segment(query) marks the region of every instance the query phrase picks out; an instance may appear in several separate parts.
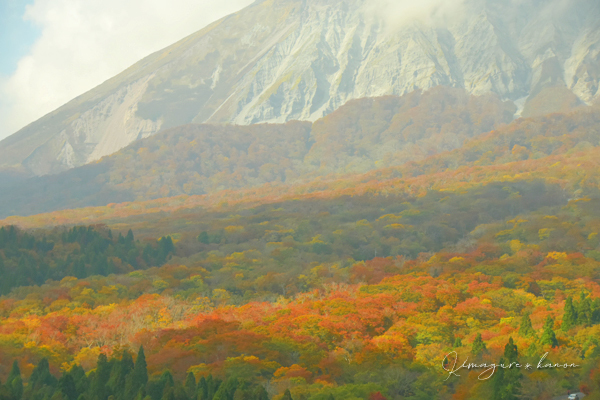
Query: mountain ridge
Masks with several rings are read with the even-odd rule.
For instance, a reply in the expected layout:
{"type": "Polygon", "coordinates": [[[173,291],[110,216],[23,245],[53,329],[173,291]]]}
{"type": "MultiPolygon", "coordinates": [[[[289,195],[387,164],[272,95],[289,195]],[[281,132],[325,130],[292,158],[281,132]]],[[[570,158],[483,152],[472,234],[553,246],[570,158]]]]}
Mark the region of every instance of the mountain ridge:
{"type": "MultiPolygon", "coordinates": [[[[475,94],[494,92],[504,99],[524,103],[545,88],[558,87],[574,94],[576,104],[597,102],[600,56],[600,5],[590,0],[580,0],[566,5],[554,1],[547,3],[529,0],[515,4],[508,0],[499,3],[486,0],[474,0],[461,3],[466,15],[451,22],[404,24],[394,31],[381,16],[368,16],[364,0],[348,0],[339,4],[325,1],[269,0],[255,3],[144,59],[115,77],[6,139],[0,143],[0,169],[21,171],[25,175],[53,174],[93,161],[116,151],[137,139],[149,136],[162,129],[189,123],[222,123],[249,124],[263,122],[284,122],[295,119],[313,121],[329,113],[354,98],[406,93],[439,85],[463,87],[475,94]]],[[[537,109],[559,111],[550,99],[541,98],[527,111],[534,115],[537,109]]]]}
{"type": "Polygon", "coordinates": [[[390,96],[353,100],[315,123],[291,121],[284,124],[224,125],[186,125],[169,129],[151,137],[139,140],[116,153],[100,160],[56,175],[39,177],[24,180],[8,179],[0,187],[0,215],[31,214],[59,209],[157,198],[182,194],[194,195],[212,193],[220,190],[256,187],[269,182],[284,182],[291,184],[330,174],[360,173],[384,166],[397,165],[461,146],[465,140],[510,122],[515,108],[510,102],[502,102],[495,95],[473,96],[461,89],[437,87],[426,92],[417,91],[403,96],[390,96]]]}

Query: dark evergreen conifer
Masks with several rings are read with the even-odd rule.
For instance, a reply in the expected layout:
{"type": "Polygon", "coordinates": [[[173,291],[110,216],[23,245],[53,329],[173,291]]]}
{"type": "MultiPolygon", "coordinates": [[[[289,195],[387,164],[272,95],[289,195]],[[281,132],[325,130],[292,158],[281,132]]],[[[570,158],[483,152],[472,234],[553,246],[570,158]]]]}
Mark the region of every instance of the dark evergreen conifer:
{"type": "Polygon", "coordinates": [[[573,302],[570,296],[566,298],[563,317],[563,319],[561,328],[563,331],[567,331],[573,327],[577,324],[577,313],[574,307],[573,302]]]}
{"type": "Polygon", "coordinates": [[[185,385],[185,389],[187,394],[191,399],[197,391],[196,379],[195,378],[194,374],[191,372],[189,372],[186,377],[185,385]]]}
{"type": "Polygon", "coordinates": [[[534,330],[531,322],[530,315],[529,313],[525,313],[522,317],[520,324],[519,333],[522,337],[530,337],[535,335],[535,330],[534,330]]]}
{"type": "Polygon", "coordinates": [[[482,337],[480,333],[478,333],[473,343],[472,344],[472,348],[471,353],[475,355],[478,355],[482,353],[487,351],[486,345],[485,344],[482,339],[482,337]]]}
{"type": "Polygon", "coordinates": [[[15,400],[20,400],[23,394],[23,383],[21,375],[20,369],[16,360],[14,360],[11,370],[7,379],[6,385],[9,389],[11,391],[12,395],[15,400]]]}
{"type": "Polygon", "coordinates": [[[589,326],[591,323],[592,317],[591,302],[589,297],[586,297],[582,291],[580,300],[577,307],[577,324],[583,326],[589,326]]]}
{"type": "Polygon", "coordinates": [[[540,342],[543,345],[551,345],[553,348],[558,346],[558,341],[557,341],[555,333],[553,329],[554,321],[549,315],[546,320],[545,324],[543,328],[543,333],[540,342]]]}
{"type": "Polygon", "coordinates": [[[136,390],[145,385],[148,381],[148,377],[147,366],[143,346],[140,346],[134,368],[132,374],[133,384],[136,390]]]}
{"type": "Polygon", "coordinates": [[[65,373],[61,379],[59,380],[58,387],[64,396],[68,400],[77,400],[78,396],[76,385],[74,380],[70,373],[65,373]]]}

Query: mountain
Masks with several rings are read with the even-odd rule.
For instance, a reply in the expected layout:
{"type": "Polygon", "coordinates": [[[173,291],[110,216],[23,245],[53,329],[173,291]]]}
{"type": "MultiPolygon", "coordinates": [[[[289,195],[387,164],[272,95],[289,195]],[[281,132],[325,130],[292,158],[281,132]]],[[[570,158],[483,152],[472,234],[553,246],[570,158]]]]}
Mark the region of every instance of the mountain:
{"type": "MultiPolygon", "coordinates": [[[[9,204],[29,214],[41,210],[58,210],[50,213],[27,216],[12,216],[0,221],[0,225],[17,225],[24,228],[34,228],[85,223],[108,223],[118,227],[129,226],[145,235],[158,236],[182,229],[198,229],[190,224],[190,214],[200,219],[234,217],[238,212],[260,206],[275,208],[275,204],[298,201],[308,202],[332,199],[344,203],[355,197],[362,197],[365,207],[379,198],[410,196],[418,198],[431,192],[464,193],[472,188],[499,185],[516,199],[520,198],[519,190],[513,192],[509,185],[520,182],[544,193],[539,184],[559,186],[570,200],[600,199],[598,178],[600,172],[600,110],[589,107],[569,113],[519,119],[509,124],[466,140],[461,147],[400,165],[375,169],[363,174],[329,175],[293,183],[274,181],[250,188],[217,191],[204,195],[181,195],[134,202],[136,194],[142,198],[153,188],[153,179],[166,183],[174,190],[182,183],[173,178],[167,179],[151,176],[136,177],[121,187],[104,182],[111,176],[124,176],[107,162],[80,167],[53,177],[38,177],[23,186],[29,188],[39,185],[28,192],[16,187],[0,192],[0,205],[9,204]],[[129,196],[123,203],[105,203],[109,194],[117,201],[118,195],[129,196]],[[107,204],[103,206],[66,209],[65,205],[80,207],[84,205],[107,204]],[[86,194],[77,204],[72,196],[78,192],[86,194]],[[102,164],[104,169],[91,169],[102,164]]],[[[129,164],[144,167],[140,159],[135,160],[137,143],[105,160],[134,160],[129,164]]],[[[159,133],[188,141],[192,134],[203,136],[201,125],[184,133],[159,133]]],[[[160,150],[152,155],[159,170],[164,165],[178,166],[160,150]]],[[[239,174],[222,171],[206,182],[226,182],[239,174]]],[[[2,215],[9,215],[7,205],[0,209],[2,215]]],[[[149,144],[155,137],[139,142],[149,144]]],[[[184,159],[181,165],[190,165],[184,159]]]]}
{"type": "Polygon", "coordinates": [[[190,123],[223,123],[230,124],[281,123],[293,120],[316,121],[352,99],[393,94],[400,95],[440,85],[459,87],[477,95],[491,92],[518,105],[517,115],[531,116],[554,111],[565,111],[580,104],[599,101],[598,85],[600,77],[600,4],[595,0],[552,1],[529,0],[463,0],[418,7],[380,0],[375,2],[363,0],[263,0],[220,20],[165,49],[151,55],[116,76],[0,142],[0,169],[21,176],[53,174],[97,160],[160,130],[190,123]]]}
{"type": "Polygon", "coordinates": [[[327,116],[312,123],[293,121],[283,124],[256,124],[248,126],[197,124],[179,126],[135,142],[114,154],[96,162],[55,175],[0,182],[0,216],[34,214],[48,211],[129,201],[138,201],[178,195],[199,195],[226,190],[245,189],[271,183],[293,184],[331,174],[362,173],[373,169],[420,160],[430,155],[458,148],[468,139],[506,124],[512,120],[515,110],[512,102],[503,102],[495,95],[474,96],[461,89],[440,86],[426,92],[416,91],[403,96],[389,96],[353,100],[327,116]]]}

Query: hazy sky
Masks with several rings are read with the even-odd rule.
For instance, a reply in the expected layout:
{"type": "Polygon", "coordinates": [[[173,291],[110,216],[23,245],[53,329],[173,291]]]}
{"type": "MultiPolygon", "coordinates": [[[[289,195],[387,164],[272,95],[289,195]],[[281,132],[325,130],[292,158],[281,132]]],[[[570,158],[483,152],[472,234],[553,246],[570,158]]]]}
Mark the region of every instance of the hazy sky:
{"type": "Polygon", "coordinates": [[[0,99],[0,139],[5,137],[122,71],[146,55],[165,47],[218,19],[250,4],[253,0],[0,0],[0,99]]]}

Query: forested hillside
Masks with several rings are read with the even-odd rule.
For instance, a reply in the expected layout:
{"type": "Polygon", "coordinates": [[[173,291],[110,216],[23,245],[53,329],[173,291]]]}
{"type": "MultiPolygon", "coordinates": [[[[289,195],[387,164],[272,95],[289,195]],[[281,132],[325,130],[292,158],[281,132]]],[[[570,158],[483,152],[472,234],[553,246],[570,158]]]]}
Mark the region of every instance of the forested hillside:
{"type": "Polygon", "coordinates": [[[600,111],[590,108],[567,114],[554,114],[542,117],[519,119],[504,127],[478,136],[466,142],[461,148],[428,157],[421,161],[409,162],[397,167],[381,168],[362,174],[351,174],[320,177],[308,182],[292,185],[270,183],[254,189],[226,190],[202,196],[190,196],[184,195],[167,198],[61,211],[27,217],[8,217],[1,223],[32,227],[76,224],[82,221],[105,222],[125,220],[139,232],[150,231],[151,235],[155,234],[156,224],[166,223],[165,215],[169,216],[168,225],[185,224],[181,220],[190,214],[219,211],[232,211],[275,202],[313,198],[319,199],[370,194],[375,196],[412,195],[425,194],[428,190],[453,191],[498,182],[508,182],[524,180],[538,180],[559,185],[569,191],[569,196],[581,197],[590,191],[594,193],[600,186],[600,111]]]}
{"type": "Polygon", "coordinates": [[[305,122],[290,122],[286,124],[267,124],[247,126],[187,125],[171,129],[135,143],[117,153],[98,162],[57,175],[24,180],[0,179],[0,216],[37,214],[41,212],[130,201],[146,200],[178,195],[197,195],[255,187],[270,183],[295,184],[329,174],[359,173],[387,166],[398,165],[459,147],[468,139],[512,121],[515,110],[512,103],[503,103],[494,95],[472,96],[460,89],[438,87],[424,93],[417,91],[401,97],[392,96],[352,101],[330,115],[312,124],[305,122]]]}
{"type": "Polygon", "coordinates": [[[600,396],[600,123],[597,111],[586,109],[573,113],[523,119],[467,140],[462,147],[418,160],[357,175],[327,176],[299,184],[271,183],[256,188],[61,211],[27,217],[11,217],[0,222],[0,263],[3,279],[0,306],[0,394],[7,399],[93,400],[126,399],[157,400],[260,400],[547,399],[578,389],[593,398],[600,396]],[[461,360],[489,363],[511,361],[536,365],[546,352],[547,363],[576,364],[577,368],[544,368],[496,374],[488,380],[479,380],[480,369],[449,377],[443,366],[444,357],[454,350],[461,360]]]}
{"type": "MultiPolygon", "coordinates": [[[[131,249],[152,249],[166,259],[163,266],[150,268],[138,254],[139,271],[122,261],[130,272],[77,278],[67,272],[39,286],[19,287],[0,299],[0,359],[16,360],[23,390],[7,362],[0,374],[8,398],[55,398],[106,399],[136,392],[135,398],[159,400],[166,399],[459,399],[492,398],[497,391],[542,399],[576,388],[594,396],[600,394],[600,330],[600,196],[592,181],[584,181],[585,197],[572,199],[574,189],[549,176],[548,182],[525,178],[495,183],[473,183],[469,188],[449,185],[445,189],[391,194],[373,192],[349,196],[303,197],[244,208],[156,214],[114,220],[106,227],[22,231],[5,226],[4,230],[21,243],[58,243],[45,254],[49,264],[62,258],[69,240],[81,242],[86,235],[117,249],[120,242],[131,243],[131,249]],[[477,381],[479,371],[446,380],[441,361],[451,351],[478,361],[496,362],[516,345],[515,359],[536,364],[546,351],[550,361],[576,363],[578,369],[525,371],[511,380],[500,374],[488,381],[477,381]],[[144,363],[135,355],[143,344],[148,381],[136,377],[144,363]],[[119,230],[132,226],[143,231],[141,243],[119,230]],[[174,243],[171,252],[160,251],[161,243],[174,243]]],[[[0,258],[8,260],[11,254],[3,248],[0,258]]]]}
{"type": "MultiPolygon", "coordinates": [[[[36,397],[81,398],[212,399],[419,399],[492,398],[497,390],[543,399],[576,387],[593,396],[600,394],[600,342],[600,304],[599,197],[567,201],[558,189],[525,182],[517,185],[496,186],[460,193],[430,193],[422,197],[406,198],[364,196],[332,202],[292,202],[253,210],[239,215],[215,215],[213,220],[194,221],[195,232],[183,233],[175,240],[174,251],[164,266],[121,275],[93,276],[83,279],[68,277],[36,287],[20,287],[0,300],[0,355],[3,360],[16,359],[25,387],[7,383],[4,390],[36,397]],[[577,363],[582,369],[525,371],[511,382],[499,374],[489,381],[477,381],[477,374],[463,374],[446,382],[441,360],[451,351],[479,361],[498,361],[511,339],[518,349],[518,361],[536,363],[546,351],[551,362],[577,363]],[[137,371],[146,365],[148,380],[139,380],[137,371]],[[134,357],[143,343],[144,361],[134,357]],[[374,257],[355,250],[385,252],[374,257]],[[133,391],[136,397],[122,397],[133,391]]],[[[15,375],[5,363],[3,382],[15,382],[15,375]]]]}
{"type": "Polygon", "coordinates": [[[170,237],[160,238],[156,244],[146,243],[144,247],[139,242],[134,242],[134,236],[130,229],[125,236],[112,237],[112,231],[95,227],[76,227],[66,231],[55,230],[36,236],[16,230],[14,226],[0,227],[0,249],[5,257],[0,257],[0,295],[9,293],[13,287],[42,284],[48,280],[60,280],[66,276],[84,278],[93,275],[104,275],[130,272],[134,269],[142,269],[162,265],[173,250],[173,244],[170,237]]]}

